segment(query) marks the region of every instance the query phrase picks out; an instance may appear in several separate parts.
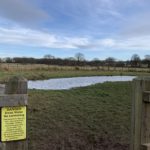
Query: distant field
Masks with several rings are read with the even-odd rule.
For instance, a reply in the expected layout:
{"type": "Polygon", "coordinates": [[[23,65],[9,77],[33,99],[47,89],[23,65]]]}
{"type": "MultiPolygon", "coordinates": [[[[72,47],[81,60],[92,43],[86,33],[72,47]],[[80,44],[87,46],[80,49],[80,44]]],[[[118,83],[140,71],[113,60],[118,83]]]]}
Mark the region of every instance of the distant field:
{"type": "Polygon", "coordinates": [[[1,70],[10,71],[20,71],[37,70],[49,70],[53,71],[58,70],[85,70],[89,71],[93,70],[110,71],[120,71],[137,72],[149,72],[150,74],[150,68],[138,68],[122,67],[116,67],[100,66],[63,66],[53,65],[37,64],[25,64],[9,63],[11,64],[7,63],[0,63],[0,68],[1,70]]]}
{"type": "Polygon", "coordinates": [[[114,83],[109,83],[99,84],[92,86],[70,90],[54,91],[30,90],[29,93],[29,109],[28,113],[29,133],[29,150],[95,150],[128,150],[129,148],[130,135],[131,97],[131,82],[118,82],[114,83]]]}
{"type": "Polygon", "coordinates": [[[116,75],[125,75],[148,76],[150,75],[150,70],[147,68],[119,68],[110,67],[108,70],[108,67],[104,67],[100,66],[98,67],[82,66],[84,67],[78,66],[73,66],[75,67],[67,66],[53,66],[47,65],[29,64],[24,65],[20,64],[9,64],[3,63],[5,64],[0,64],[0,82],[3,83],[7,81],[9,77],[10,77],[14,75],[20,75],[25,77],[30,80],[46,79],[51,78],[73,77],[84,76],[96,76],[109,75],[107,76],[116,75]]]}

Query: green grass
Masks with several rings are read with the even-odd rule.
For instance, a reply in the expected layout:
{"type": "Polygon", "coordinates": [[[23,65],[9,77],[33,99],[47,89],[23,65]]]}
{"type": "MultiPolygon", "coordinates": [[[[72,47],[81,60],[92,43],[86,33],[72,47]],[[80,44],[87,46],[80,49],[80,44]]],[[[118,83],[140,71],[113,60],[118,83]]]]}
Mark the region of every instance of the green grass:
{"type": "Polygon", "coordinates": [[[15,76],[23,76],[29,80],[47,79],[51,78],[55,78],[72,77],[90,76],[102,76],[107,75],[105,76],[121,75],[142,76],[149,76],[150,74],[150,73],[146,72],[130,72],[112,71],[104,71],[94,70],[96,71],[88,70],[50,70],[52,71],[44,70],[28,70],[28,71],[23,70],[21,71],[0,71],[0,83],[5,83],[10,77],[15,76]]]}
{"type": "Polygon", "coordinates": [[[108,71],[108,67],[104,67],[100,66],[99,67],[81,66],[73,66],[75,67],[67,66],[52,66],[48,65],[30,64],[25,64],[27,65],[19,64],[10,64],[2,63],[4,64],[0,64],[0,83],[4,83],[12,76],[23,76],[28,79],[31,80],[47,79],[52,78],[74,77],[89,76],[100,76],[107,75],[105,76],[122,75],[141,76],[149,76],[150,74],[150,69],[148,68],[125,68],[115,67],[117,68],[111,67],[110,67],[108,71]]]}
{"type": "Polygon", "coordinates": [[[131,98],[131,82],[118,82],[112,83],[108,82],[108,83],[99,84],[87,87],[68,90],[55,91],[29,90],[29,109],[28,114],[29,136],[29,150],[91,150],[128,150],[130,134],[131,98]]]}

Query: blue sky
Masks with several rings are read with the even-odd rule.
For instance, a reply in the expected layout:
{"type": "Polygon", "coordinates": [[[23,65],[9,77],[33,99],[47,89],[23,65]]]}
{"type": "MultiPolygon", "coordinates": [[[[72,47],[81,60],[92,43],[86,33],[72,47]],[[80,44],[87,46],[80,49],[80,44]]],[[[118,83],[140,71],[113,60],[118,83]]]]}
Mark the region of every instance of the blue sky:
{"type": "Polygon", "coordinates": [[[0,0],[0,57],[15,57],[15,56],[35,57],[40,58],[47,54],[51,54],[57,57],[65,58],[74,56],[76,53],[80,52],[84,54],[86,59],[91,59],[95,58],[104,59],[111,56],[117,59],[129,60],[134,53],[139,54],[141,58],[150,53],[150,4],[149,0],[73,0],[0,0]]]}

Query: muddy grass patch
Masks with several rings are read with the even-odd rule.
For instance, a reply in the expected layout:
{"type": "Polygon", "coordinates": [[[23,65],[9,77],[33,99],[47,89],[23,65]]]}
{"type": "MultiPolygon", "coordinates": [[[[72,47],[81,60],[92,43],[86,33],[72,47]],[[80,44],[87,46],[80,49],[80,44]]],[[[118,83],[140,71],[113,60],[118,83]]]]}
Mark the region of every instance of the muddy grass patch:
{"type": "Polygon", "coordinates": [[[70,90],[54,91],[30,90],[29,93],[29,109],[28,113],[29,133],[29,149],[32,150],[92,150],[128,150],[129,148],[130,135],[131,97],[131,82],[116,82],[114,83],[109,83],[99,84],[92,86],[70,90]]]}

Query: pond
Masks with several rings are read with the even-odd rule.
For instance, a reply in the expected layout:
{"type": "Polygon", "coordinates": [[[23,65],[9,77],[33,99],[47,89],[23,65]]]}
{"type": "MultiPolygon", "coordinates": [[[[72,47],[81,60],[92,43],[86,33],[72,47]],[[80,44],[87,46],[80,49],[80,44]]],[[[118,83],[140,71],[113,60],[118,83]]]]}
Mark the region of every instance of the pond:
{"type": "Polygon", "coordinates": [[[79,87],[83,87],[99,83],[109,82],[122,81],[131,81],[136,77],[134,76],[93,76],[91,77],[78,77],[66,78],[50,79],[46,80],[30,81],[28,83],[28,88],[30,89],[34,89],[51,90],[61,90],[75,88],[79,87]]]}

